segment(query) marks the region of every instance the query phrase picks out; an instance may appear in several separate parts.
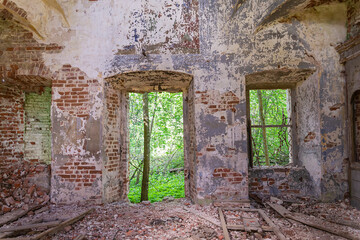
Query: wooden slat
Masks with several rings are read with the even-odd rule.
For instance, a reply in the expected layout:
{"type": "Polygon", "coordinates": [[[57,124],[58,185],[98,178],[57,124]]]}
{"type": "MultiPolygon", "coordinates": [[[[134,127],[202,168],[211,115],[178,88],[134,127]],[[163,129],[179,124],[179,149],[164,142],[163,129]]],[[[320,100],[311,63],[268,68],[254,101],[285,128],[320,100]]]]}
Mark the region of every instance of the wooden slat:
{"type": "Polygon", "coordinates": [[[221,222],[221,224],[223,231],[225,240],[230,240],[230,236],[228,230],[226,226],[226,223],[224,215],[221,209],[222,208],[217,209],[219,210],[219,214],[221,222]]]}
{"type": "Polygon", "coordinates": [[[88,214],[94,210],[95,209],[90,209],[79,215],[75,217],[63,222],[57,226],[41,233],[31,238],[31,240],[38,240],[48,235],[53,234],[59,231],[63,228],[76,222],[80,220],[86,216],[88,214]]]}
{"type": "Polygon", "coordinates": [[[286,240],[286,238],[277,226],[267,215],[263,210],[259,209],[258,210],[258,211],[260,215],[273,230],[277,237],[281,240],[286,240]]]}
{"type": "Polygon", "coordinates": [[[14,233],[12,232],[3,232],[5,233],[0,233],[0,239],[2,239],[10,236],[14,233]]]}
{"type": "Polygon", "coordinates": [[[226,207],[222,208],[223,210],[230,211],[237,211],[252,212],[258,212],[258,209],[243,208],[231,207],[226,207]]]}
{"type": "Polygon", "coordinates": [[[13,232],[25,230],[29,230],[37,228],[46,228],[53,227],[60,224],[62,222],[60,221],[51,221],[53,222],[49,222],[34,224],[26,225],[22,226],[18,226],[5,228],[0,229],[0,233],[9,232],[13,232]]]}
{"type": "MultiPolygon", "coordinates": [[[[247,229],[250,229],[252,231],[258,231],[260,229],[263,231],[269,232],[273,232],[273,228],[269,226],[261,226],[260,228],[252,227],[247,227],[247,229]]],[[[243,225],[226,225],[228,230],[232,230],[245,231],[245,226],[243,225]]]]}
{"type": "Polygon", "coordinates": [[[297,213],[292,213],[286,209],[282,206],[277,204],[273,204],[269,203],[269,206],[286,218],[292,219],[301,223],[305,225],[331,233],[338,236],[353,240],[357,240],[360,238],[359,237],[346,231],[339,230],[331,223],[327,221],[314,217],[313,216],[311,220],[308,215],[297,213]]]}
{"type": "Polygon", "coordinates": [[[22,209],[18,209],[8,213],[0,217],[0,227],[6,224],[14,221],[22,217],[28,213],[29,212],[38,209],[44,205],[31,205],[33,206],[29,206],[27,210],[22,209]]]}

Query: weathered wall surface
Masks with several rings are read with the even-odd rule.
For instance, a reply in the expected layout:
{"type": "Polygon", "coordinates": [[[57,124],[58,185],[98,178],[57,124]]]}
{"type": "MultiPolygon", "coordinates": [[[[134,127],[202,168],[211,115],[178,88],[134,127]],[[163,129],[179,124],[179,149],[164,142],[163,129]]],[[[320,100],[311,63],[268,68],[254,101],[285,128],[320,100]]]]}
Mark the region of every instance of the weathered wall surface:
{"type": "MultiPolygon", "coordinates": [[[[18,6],[27,10],[26,17],[36,28],[44,40],[36,36],[37,40],[5,22],[1,25],[4,36],[12,36],[14,29],[18,30],[16,38],[6,38],[4,48],[0,51],[2,71],[53,77],[53,88],[52,103],[53,140],[52,159],[52,201],[58,202],[115,200],[118,192],[126,195],[127,179],[118,179],[111,171],[128,171],[126,163],[115,163],[119,153],[114,149],[123,143],[122,123],[126,117],[123,113],[114,111],[112,107],[124,106],[124,102],[114,102],[119,93],[104,88],[103,78],[130,71],[165,70],[184,72],[193,75],[194,97],[194,106],[189,115],[193,115],[195,120],[190,130],[192,142],[197,148],[189,147],[189,153],[195,157],[189,176],[192,184],[188,190],[194,201],[201,203],[225,200],[239,200],[248,198],[248,158],[246,124],[246,91],[245,76],[266,70],[283,69],[316,69],[316,73],[304,82],[297,85],[297,103],[299,155],[297,162],[306,167],[314,184],[316,193],[325,200],[334,200],[342,197],[347,190],[345,162],[348,153],[344,147],[345,133],[345,82],[338,54],[333,47],[346,38],[346,4],[333,4],[309,9],[282,23],[273,23],[255,34],[257,26],[271,14],[272,7],[279,5],[283,1],[270,1],[250,0],[245,2],[234,16],[230,18],[234,1],[172,0],[165,3],[157,0],[113,1],[60,1],[64,14],[48,6],[42,0],[16,0],[18,6]],[[120,125],[120,135],[112,139],[107,133],[120,125]],[[19,59],[26,59],[15,66],[4,60],[19,59]],[[107,185],[110,192],[103,192],[107,185]],[[28,37],[29,43],[23,41],[28,37]]],[[[125,146],[120,154],[126,155],[125,146]]]]}
{"type": "Polygon", "coordinates": [[[249,171],[249,192],[258,196],[261,198],[272,196],[280,197],[289,199],[293,199],[299,197],[306,197],[314,196],[315,194],[312,178],[308,172],[305,168],[293,168],[274,167],[270,168],[263,169],[259,168],[254,168],[249,171]]]}
{"type": "Polygon", "coordinates": [[[360,2],[357,0],[350,0],[348,3],[348,14],[347,12],[348,20],[347,22],[348,26],[348,38],[350,39],[355,37],[359,35],[360,33],[360,2]]]}
{"type": "Polygon", "coordinates": [[[55,80],[53,80],[52,109],[52,147],[52,179],[51,198],[53,202],[58,203],[81,202],[85,201],[102,202],[102,162],[100,158],[101,152],[101,125],[102,97],[101,86],[97,80],[90,79],[85,73],[70,65],[64,65],[56,74],[55,80]]]}
{"type": "Polygon", "coordinates": [[[299,151],[299,164],[305,166],[310,173],[315,184],[315,192],[325,201],[331,201],[335,199],[341,199],[348,190],[347,179],[347,161],[348,153],[344,146],[346,139],[346,125],[345,88],[345,76],[342,74],[343,68],[339,61],[339,56],[334,47],[339,43],[345,40],[346,4],[331,4],[322,6],[316,7],[316,15],[311,8],[298,17],[305,26],[302,33],[305,38],[307,43],[306,54],[307,59],[315,65],[317,70],[311,77],[304,82],[297,85],[297,97],[298,103],[296,108],[298,133],[299,151]],[[321,41],[320,36],[316,34],[320,26],[322,30],[321,41]],[[337,31],[333,32],[336,27],[337,31]]]}
{"type": "Polygon", "coordinates": [[[39,94],[35,93],[25,93],[25,102],[24,106],[25,116],[25,128],[24,141],[25,145],[24,152],[24,160],[35,163],[42,163],[51,164],[51,119],[50,115],[51,99],[51,88],[45,88],[43,92],[39,94]]]}
{"type": "Polygon", "coordinates": [[[123,109],[121,108],[128,105],[127,103],[121,104],[127,101],[127,94],[114,89],[106,85],[105,90],[104,105],[103,128],[103,145],[104,149],[103,152],[104,156],[102,157],[103,161],[103,185],[104,193],[103,191],[104,198],[108,203],[117,200],[127,200],[128,187],[127,183],[128,179],[128,172],[127,153],[128,149],[126,141],[127,141],[126,129],[127,119],[126,120],[127,112],[127,108],[123,109]]]}

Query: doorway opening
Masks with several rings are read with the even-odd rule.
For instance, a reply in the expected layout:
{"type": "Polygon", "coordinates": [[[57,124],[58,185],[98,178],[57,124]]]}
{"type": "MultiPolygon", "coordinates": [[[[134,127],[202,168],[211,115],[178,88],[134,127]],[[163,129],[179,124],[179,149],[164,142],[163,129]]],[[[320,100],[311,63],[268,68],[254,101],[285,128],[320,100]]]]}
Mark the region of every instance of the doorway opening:
{"type": "Polygon", "coordinates": [[[146,141],[144,139],[144,112],[148,112],[149,133],[150,137],[149,146],[150,151],[149,158],[150,168],[148,186],[148,200],[152,202],[160,201],[164,198],[181,198],[185,197],[184,186],[184,151],[183,128],[183,97],[182,93],[157,92],[151,92],[147,94],[147,102],[148,110],[144,109],[144,94],[136,93],[129,93],[129,111],[128,115],[129,137],[129,179],[130,183],[129,188],[129,200],[134,203],[140,202],[141,196],[142,181],[144,178],[144,146],[146,141]]]}
{"type": "MultiPolygon", "coordinates": [[[[146,93],[153,99],[158,98],[157,104],[151,103],[149,114],[153,113],[155,107],[159,109],[165,107],[161,111],[166,112],[166,122],[163,117],[158,122],[166,130],[166,134],[159,132],[152,133],[152,162],[157,160],[163,163],[160,167],[151,166],[151,172],[158,175],[177,175],[180,182],[185,182],[181,185],[181,190],[169,189],[177,194],[166,194],[175,197],[180,197],[184,196],[192,200],[196,197],[195,180],[196,171],[195,167],[196,161],[195,115],[194,98],[194,85],[192,75],[180,72],[156,70],[121,73],[106,79],[104,94],[105,109],[104,113],[103,150],[104,167],[103,174],[103,196],[105,201],[109,202],[122,200],[126,201],[132,198],[132,191],[129,195],[130,181],[135,181],[139,173],[139,184],[143,172],[139,172],[142,159],[141,154],[135,154],[136,149],[131,149],[131,144],[140,150],[144,142],[140,135],[133,134],[129,131],[136,126],[143,128],[143,118],[136,120],[137,125],[132,125],[134,120],[129,114],[136,110],[134,104],[138,105],[138,115],[141,115],[142,95],[146,93]],[[173,140],[173,136],[182,142],[177,141],[178,146],[170,147],[169,142],[173,140]],[[161,95],[165,95],[169,102],[158,103],[161,95]],[[182,123],[178,125],[184,128],[170,128],[176,121],[182,123]],[[170,103],[172,99],[176,99],[177,105],[170,103]],[[137,102],[132,101],[133,97],[137,98],[137,102]],[[180,196],[176,193],[182,192],[180,196]],[[134,163],[130,161],[136,159],[134,163]]],[[[155,184],[155,191],[160,192],[156,182],[149,184],[149,189],[155,184]]],[[[157,199],[149,199],[153,201],[162,200],[163,195],[157,195],[157,199]]],[[[169,182],[169,179],[163,179],[161,183],[169,182]]],[[[160,128],[156,126],[154,121],[153,129],[160,128]]]]}

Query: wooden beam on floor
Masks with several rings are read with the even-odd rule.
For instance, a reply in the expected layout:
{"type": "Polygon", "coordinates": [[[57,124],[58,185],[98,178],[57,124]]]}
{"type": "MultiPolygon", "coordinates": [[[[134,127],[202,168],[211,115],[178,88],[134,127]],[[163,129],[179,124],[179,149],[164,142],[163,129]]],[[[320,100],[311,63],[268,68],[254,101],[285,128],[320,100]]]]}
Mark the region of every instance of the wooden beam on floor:
{"type": "Polygon", "coordinates": [[[285,218],[288,218],[296,221],[308,226],[321,230],[325,231],[329,233],[349,239],[354,240],[359,239],[359,236],[349,233],[351,232],[343,231],[338,229],[331,223],[327,221],[317,218],[313,216],[309,216],[304,214],[298,213],[293,213],[289,211],[281,205],[268,203],[271,208],[273,209],[285,218]],[[311,217],[312,219],[309,218],[311,217]]]}
{"type": "Polygon", "coordinates": [[[37,228],[47,228],[56,226],[60,224],[62,222],[60,221],[51,221],[53,222],[48,222],[33,224],[26,225],[20,226],[10,227],[6,228],[2,228],[0,229],[0,233],[9,232],[14,232],[18,231],[29,230],[37,228]]]}
{"type": "Polygon", "coordinates": [[[28,213],[29,212],[40,208],[44,205],[32,205],[28,207],[29,208],[25,210],[23,209],[18,209],[8,213],[0,217],[0,227],[6,224],[14,221],[22,217],[28,213]]]}
{"type": "Polygon", "coordinates": [[[95,210],[92,208],[75,217],[63,222],[57,226],[48,230],[45,231],[31,238],[31,240],[38,240],[48,235],[54,234],[55,233],[59,231],[65,227],[74,223],[80,220],[85,217],[85,216],[95,210]]]}
{"type": "Polygon", "coordinates": [[[219,216],[221,221],[221,225],[223,230],[225,240],[230,240],[230,236],[227,228],[225,218],[223,212],[221,208],[218,208],[219,212],[219,216]]]}
{"type": "Polygon", "coordinates": [[[275,223],[273,223],[273,222],[262,209],[258,209],[258,211],[260,215],[273,230],[277,237],[281,240],[286,240],[286,238],[275,223]]]}

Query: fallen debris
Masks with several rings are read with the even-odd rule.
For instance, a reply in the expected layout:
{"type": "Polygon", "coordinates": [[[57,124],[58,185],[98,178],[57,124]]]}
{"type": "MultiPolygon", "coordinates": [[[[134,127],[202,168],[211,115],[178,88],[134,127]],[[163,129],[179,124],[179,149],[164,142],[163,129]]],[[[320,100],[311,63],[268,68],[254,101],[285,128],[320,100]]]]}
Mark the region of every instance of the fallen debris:
{"type": "Polygon", "coordinates": [[[34,224],[26,225],[13,227],[3,228],[0,229],[0,233],[10,232],[14,232],[26,230],[30,230],[40,228],[47,228],[56,226],[60,224],[62,222],[60,221],[51,221],[53,222],[49,222],[34,224]]]}
{"type": "Polygon", "coordinates": [[[282,206],[277,204],[268,203],[270,207],[280,214],[282,216],[285,218],[288,218],[296,221],[311,227],[325,231],[344,238],[356,240],[360,238],[360,235],[355,235],[347,231],[346,231],[339,229],[333,224],[329,222],[312,216],[308,216],[304,214],[298,213],[292,213],[282,206]]]}
{"type": "MultiPolygon", "coordinates": [[[[63,228],[50,236],[46,235],[43,239],[62,240],[79,239],[94,240],[121,240],[125,239],[154,240],[196,240],[200,239],[215,240],[221,239],[225,240],[220,221],[218,208],[211,206],[202,206],[190,204],[187,199],[176,199],[170,202],[159,202],[148,205],[121,202],[94,206],[94,211],[75,223],[68,225],[68,229],[63,228]]],[[[260,208],[276,227],[271,227],[272,225],[266,221],[266,217],[261,216],[257,209],[231,208],[222,208],[229,234],[231,240],[240,239],[264,239],[269,240],[282,239],[277,236],[276,228],[289,240],[318,239],[339,240],[343,238],[315,228],[309,227],[294,220],[280,217],[276,212],[260,208]],[[250,232],[246,232],[243,217],[248,222],[246,229],[250,232]]],[[[66,221],[75,217],[86,211],[88,206],[79,205],[59,206],[51,205],[49,210],[33,215],[27,215],[10,224],[2,227],[16,227],[52,221],[66,221]]],[[[325,218],[329,216],[339,216],[338,219],[343,219],[352,222],[360,222],[360,211],[349,206],[345,209],[337,203],[319,203],[299,201],[299,205],[292,208],[292,210],[306,214],[312,214],[319,218],[325,218]]],[[[343,227],[353,234],[360,234],[360,230],[343,227]]],[[[291,208],[293,204],[284,202],[284,206],[291,208]]],[[[38,233],[27,233],[27,240],[30,236],[38,233]]]]}
{"type": "Polygon", "coordinates": [[[286,240],[286,238],[280,230],[266,214],[263,210],[259,209],[258,210],[258,211],[261,216],[273,230],[274,232],[280,240],[286,240]]]}
{"type": "Polygon", "coordinates": [[[86,216],[88,214],[94,210],[95,209],[90,209],[79,215],[73,218],[63,222],[57,226],[41,233],[31,238],[33,240],[37,240],[42,238],[48,235],[53,234],[57,232],[65,227],[74,223],[80,220],[86,216]]]}
{"type": "Polygon", "coordinates": [[[35,204],[37,205],[32,205],[25,209],[18,209],[8,213],[0,217],[0,227],[8,223],[15,221],[20,218],[26,215],[29,212],[40,208],[44,205],[39,205],[35,204]]]}

